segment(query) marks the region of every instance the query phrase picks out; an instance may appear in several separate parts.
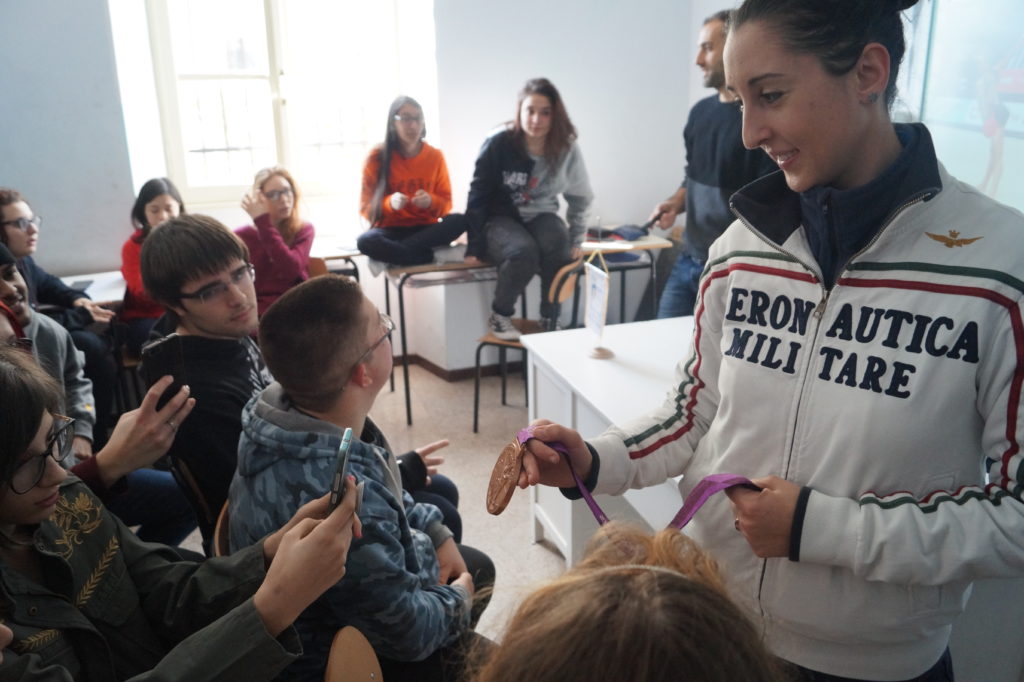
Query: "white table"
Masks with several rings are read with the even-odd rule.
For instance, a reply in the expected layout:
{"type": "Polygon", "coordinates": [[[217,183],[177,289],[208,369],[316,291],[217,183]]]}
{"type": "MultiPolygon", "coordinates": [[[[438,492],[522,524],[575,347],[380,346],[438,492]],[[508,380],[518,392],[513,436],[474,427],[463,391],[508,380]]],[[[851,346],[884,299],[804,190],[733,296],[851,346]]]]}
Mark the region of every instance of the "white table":
{"type": "Polygon", "coordinates": [[[99,302],[119,302],[123,300],[126,284],[120,270],[74,275],[61,278],[64,283],[87,293],[92,300],[99,302]],[[81,285],[86,282],[90,283],[85,288],[81,285]]]}
{"type": "MultiPolygon", "coordinates": [[[[692,334],[692,317],[612,325],[605,328],[601,345],[612,350],[616,356],[603,360],[588,357],[594,343],[594,335],[585,328],[522,336],[521,342],[527,348],[530,394],[529,419],[544,418],[577,429],[585,438],[598,435],[609,426],[641,416],[659,405],[672,384],[674,368],[685,353],[692,334]]],[[[581,556],[587,541],[598,525],[583,500],[569,501],[556,489],[536,485],[530,489],[535,540],[546,539],[562,551],[568,565],[574,564],[581,556]]],[[[620,497],[597,495],[596,499],[610,517],[646,523],[653,530],[665,527],[683,503],[675,480],[648,488],[629,491],[620,497]]]]}

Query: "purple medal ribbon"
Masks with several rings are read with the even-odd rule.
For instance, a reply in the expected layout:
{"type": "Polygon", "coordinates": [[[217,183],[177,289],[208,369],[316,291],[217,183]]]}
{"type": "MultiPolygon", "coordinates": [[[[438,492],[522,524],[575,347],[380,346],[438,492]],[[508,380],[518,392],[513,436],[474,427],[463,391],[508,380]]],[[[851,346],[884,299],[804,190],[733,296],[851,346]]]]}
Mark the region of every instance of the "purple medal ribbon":
{"type": "MultiPolygon", "coordinates": [[[[708,475],[696,485],[684,501],[682,507],[669,524],[671,528],[682,529],[713,494],[738,485],[757,490],[762,490],[745,477],[726,473],[708,475]]],[[[610,520],[597,503],[576,472],[569,456],[568,450],[562,442],[544,442],[547,446],[560,453],[568,465],[577,487],[588,506],[601,526],[610,520]]],[[[529,438],[534,438],[532,426],[517,431],[517,439],[524,447],[529,438]]]]}

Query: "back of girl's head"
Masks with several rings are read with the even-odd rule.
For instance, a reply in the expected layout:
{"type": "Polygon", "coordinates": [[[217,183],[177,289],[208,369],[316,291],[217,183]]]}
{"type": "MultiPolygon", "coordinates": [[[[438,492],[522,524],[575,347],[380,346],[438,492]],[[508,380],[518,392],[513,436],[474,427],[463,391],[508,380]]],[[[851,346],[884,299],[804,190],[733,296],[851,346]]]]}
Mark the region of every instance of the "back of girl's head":
{"type": "Polygon", "coordinates": [[[916,4],[918,0],[746,0],[733,14],[730,26],[730,34],[749,21],[763,21],[777,29],[784,45],[793,51],[817,56],[826,70],[833,75],[842,75],[854,68],[866,44],[877,42],[884,46],[890,54],[890,75],[885,94],[887,107],[891,105],[895,97],[898,71],[905,52],[905,43],[900,12],[916,4]]]}
{"type": "Polygon", "coordinates": [[[514,615],[503,638],[478,669],[474,682],[617,680],[623,682],[696,681],[705,682],[774,681],[783,679],[775,659],[769,654],[752,624],[725,594],[714,562],[686,537],[671,529],[653,537],[637,529],[614,523],[603,527],[582,562],[558,579],[529,595],[514,615]]]}
{"type": "Polygon", "coordinates": [[[20,349],[0,345],[0,486],[5,488],[19,465],[20,458],[35,437],[44,411],[53,413],[59,411],[61,402],[61,391],[53,379],[41,369],[30,354],[20,349]]]}
{"type": "Polygon", "coordinates": [[[522,127],[520,112],[525,99],[531,95],[542,95],[549,100],[551,107],[551,122],[545,145],[545,152],[544,156],[553,162],[557,161],[569,148],[571,144],[577,137],[576,130],[569,117],[561,95],[555,86],[547,78],[534,78],[526,82],[517,97],[516,114],[513,123],[513,134],[521,141],[524,135],[522,127]]]}
{"type": "Polygon", "coordinates": [[[159,196],[168,195],[178,203],[180,215],[187,212],[180,193],[174,184],[167,178],[152,178],[142,185],[131,210],[131,218],[135,227],[147,234],[151,227],[148,223],[145,212],[146,206],[159,196]]]}

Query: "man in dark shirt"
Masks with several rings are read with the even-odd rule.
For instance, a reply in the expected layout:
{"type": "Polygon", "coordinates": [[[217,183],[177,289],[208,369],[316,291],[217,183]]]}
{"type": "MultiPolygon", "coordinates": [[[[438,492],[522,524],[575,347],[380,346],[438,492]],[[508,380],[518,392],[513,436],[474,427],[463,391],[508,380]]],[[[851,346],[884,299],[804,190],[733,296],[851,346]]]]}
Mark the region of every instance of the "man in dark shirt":
{"type": "Polygon", "coordinates": [[[770,158],[760,150],[746,150],[741,142],[742,115],[737,102],[725,86],[723,55],[729,11],[720,11],[706,19],[700,33],[696,63],[703,71],[704,86],[718,90],[716,94],[701,100],[692,108],[683,132],[686,151],[685,177],[682,184],[673,195],[655,207],[651,217],[661,214],[656,223],[666,230],[673,225],[677,215],[685,210],[686,216],[682,248],[666,283],[659,305],[658,318],[693,314],[699,278],[707,258],[709,246],[735,219],[729,208],[729,197],[744,185],[777,168],[770,158]]]}
{"type": "Polygon", "coordinates": [[[146,376],[156,378],[171,373],[180,384],[188,385],[197,403],[189,419],[180,425],[169,454],[177,479],[188,488],[204,539],[204,548],[208,549],[216,519],[223,505],[236,466],[238,441],[241,430],[241,411],[250,398],[272,382],[251,334],[259,327],[253,274],[247,247],[226,227],[206,216],[186,215],[169,221],[145,240],[140,259],[143,282],[150,295],[167,309],[167,326],[175,332],[144,347],[143,360],[146,376]]]}

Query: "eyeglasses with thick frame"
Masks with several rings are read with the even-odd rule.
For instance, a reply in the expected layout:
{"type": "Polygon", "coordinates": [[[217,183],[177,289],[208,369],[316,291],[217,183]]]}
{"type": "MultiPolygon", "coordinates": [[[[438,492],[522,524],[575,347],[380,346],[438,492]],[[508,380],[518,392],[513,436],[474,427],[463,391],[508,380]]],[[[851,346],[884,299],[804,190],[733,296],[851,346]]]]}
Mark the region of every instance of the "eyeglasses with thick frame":
{"type": "MultiPolygon", "coordinates": [[[[229,287],[228,283],[222,281],[218,281],[205,286],[197,291],[189,294],[184,293],[180,293],[179,297],[183,299],[198,299],[200,303],[205,304],[220,298],[226,294],[229,287]]],[[[253,264],[247,263],[228,274],[232,285],[238,286],[242,284],[245,280],[254,281],[255,275],[255,270],[253,264]]]]}
{"type": "Polygon", "coordinates": [[[0,222],[0,226],[11,225],[23,232],[27,232],[30,225],[36,227],[37,229],[41,226],[42,220],[41,216],[36,215],[31,218],[20,217],[15,219],[0,222]]]}
{"type": "Polygon", "coordinates": [[[281,198],[293,195],[293,188],[282,188],[282,189],[263,191],[263,195],[268,199],[272,201],[276,201],[281,198]]]}
{"type": "Polygon", "coordinates": [[[9,482],[9,486],[15,494],[24,494],[34,488],[42,478],[47,465],[47,457],[51,457],[59,464],[63,463],[72,452],[72,442],[74,435],[73,425],[76,420],[66,416],[53,414],[53,424],[43,452],[24,461],[15,471],[9,482]]]}

